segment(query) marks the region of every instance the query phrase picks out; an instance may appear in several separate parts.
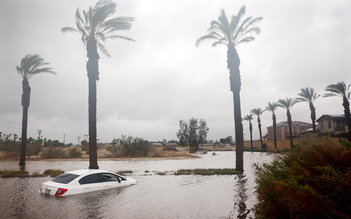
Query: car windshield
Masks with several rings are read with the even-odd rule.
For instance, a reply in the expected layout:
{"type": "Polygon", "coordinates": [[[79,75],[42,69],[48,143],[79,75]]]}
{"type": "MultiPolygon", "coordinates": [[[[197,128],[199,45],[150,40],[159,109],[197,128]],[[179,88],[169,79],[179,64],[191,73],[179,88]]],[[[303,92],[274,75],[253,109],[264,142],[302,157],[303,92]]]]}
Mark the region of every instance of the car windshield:
{"type": "Polygon", "coordinates": [[[70,182],[79,176],[80,175],[66,173],[64,174],[63,174],[57,177],[52,180],[54,182],[66,184],[70,183],[70,182]]]}

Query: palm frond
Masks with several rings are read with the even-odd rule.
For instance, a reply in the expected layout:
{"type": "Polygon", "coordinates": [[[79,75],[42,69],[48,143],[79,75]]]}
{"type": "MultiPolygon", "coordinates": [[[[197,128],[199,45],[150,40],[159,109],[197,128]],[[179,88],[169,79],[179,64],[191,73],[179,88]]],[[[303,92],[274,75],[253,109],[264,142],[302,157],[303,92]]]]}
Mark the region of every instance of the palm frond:
{"type": "Polygon", "coordinates": [[[199,38],[196,42],[196,44],[197,48],[199,44],[203,41],[211,39],[216,39],[217,41],[218,37],[211,34],[209,34],[204,36],[203,36],[199,38]]]}
{"type": "Polygon", "coordinates": [[[250,115],[247,115],[242,119],[248,121],[250,122],[254,119],[253,114],[248,114],[250,115]]]}
{"type": "Polygon", "coordinates": [[[329,85],[325,88],[325,91],[331,92],[330,93],[326,93],[322,96],[325,97],[338,96],[342,98],[345,98],[350,99],[350,85],[346,86],[347,85],[343,82],[338,82],[337,84],[333,84],[329,85]]]}
{"type": "Polygon", "coordinates": [[[108,57],[112,57],[110,55],[105,48],[101,43],[97,41],[97,45],[99,49],[100,49],[102,53],[108,57]]]}
{"type": "Polygon", "coordinates": [[[89,11],[85,11],[81,12],[78,7],[75,16],[77,29],[71,28],[63,28],[62,31],[65,32],[78,32],[82,34],[81,39],[85,46],[87,46],[87,41],[90,39],[94,39],[102,53],[109,57],[111,57],[101,42],[105,42],[106,39],[114,39],[119,38],[124,39],[130,41],[134,41],[132,38],[116,35],[116,31],[121,31],[130,30],[134,18],[130,17],[119,17],[108,19],[116,10],[116,4],[111,0],[99,0],[94,7],[95,8],[89,7],[89,11]]]}
{"type": "Polygon", "coordinates": [[[65,27],[61,29],[61,32],[65,33],[70,32],[79,32],[77,30],[71,27],[65,27]]]}
{"type": "Polygon", "coordinates": [[[137,42],[135,40],[124,36],[116,35],[112,35],[114,36],[109,36],[105,38],[108,39],[114,39],[118,38],[128,40],[126,41],[130,41],[137,42]]]}
{"type": "Polygon", "coordinates": [[[45,60],[38,55],[36,54],[34,55],[27,55],[21,60],[21,64],[20,66],[16,66],[17,72],[21,75],[23,79],[28,79],[34,75],[42,73],[48,73],[57,74],[49,67],[44,67],[42,66],[49,65],[49,63],[43,61],[45,60]],[[44,68],[39,68],[42,67],[44,68]]]}
{"type": "Polygon", "coordinates": [[[281,107],[287,109],[285,110],[290,110],[295,104],[299,102],[296,98],[287,98],[285,99],[279,99],[278,102],[278,107],[281,107]]]}
{"type": "Polygon", "coordinates": [[[296,99],[300,102],[307,102],[311,104],[312,103],[321,95],[316,93],[315,93],[313,88],[310,87],[300,88],[300,93],[298,93],[298,96],[301,96],[296,99]]]}
{"type": "Polygon", "coordinates": [[[263,110],[260,108],[255,108],[250,111],[250,112],[254,114],[259,117],[261,115],[262,115],[265,110],[263,110]]]}
{"type": "Polygon", "coordinates": [[[278,106],[278,103],[274,102],[269,102],[267,108],[266,106],[266,110],[271,111],[273,113],[274,113],[278,106]]]}

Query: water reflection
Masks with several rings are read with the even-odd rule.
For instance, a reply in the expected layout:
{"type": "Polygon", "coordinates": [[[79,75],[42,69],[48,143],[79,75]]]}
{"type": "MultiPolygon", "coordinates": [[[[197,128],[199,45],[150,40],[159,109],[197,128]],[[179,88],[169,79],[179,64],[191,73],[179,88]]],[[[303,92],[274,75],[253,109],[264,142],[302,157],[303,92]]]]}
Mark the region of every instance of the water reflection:
{"type": "Polygon", "coordinates": [[[233,209],[230,214],[229,218],[233,218],[244,219],[249,215],[250,211],[247,207],[245,202],[246,202],[248,198],[247,191],[247,179],[245,174],[241,174],[236,176],[237,181],[235,185],[235,189],[234,204],[233,209]]]}
{"type": "Polygon", "coordinates": [[[22,178],[21,178],[18,180],[14,181],[13,187],[12,200],[11,202],[14,204],[12,205],[13,211],[13,215],[11,216],[18,218],[26,218],[26,212],[28,200],[28,194],[25,192],[28,188],[28,183],[26,179],[22,178]]]}

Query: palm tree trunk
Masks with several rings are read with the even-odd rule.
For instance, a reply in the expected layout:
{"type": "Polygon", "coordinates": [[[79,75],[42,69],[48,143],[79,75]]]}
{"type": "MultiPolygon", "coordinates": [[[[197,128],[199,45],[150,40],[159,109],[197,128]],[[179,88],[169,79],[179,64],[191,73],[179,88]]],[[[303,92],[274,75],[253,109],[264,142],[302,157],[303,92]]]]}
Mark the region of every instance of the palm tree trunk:
{"type": "Polygon", "coordinates": [[[238,55],[234,47],[229,45],[227,55],[227,62],[230,73],[230,82],[231,90],[233,94],[234,112],[235,133],[236,145],[236,170],[242,172],[244,171],[243,150],[244,146],[243,135],[243,131],[241,111],[240,98],[241,83],[239,66],[240,64],[240,60],[238,55]]]}
{"type": "Polygon", "coordinates": [[[249,124],[250,135],[251,149],[253,149],[253,145],[252,134],[252,129],[253,131],[251,121],[249,124]]]}
{"type": "Polygon", "coordinates": [[[348,131],[349,135],[348,140],[351,141],[351,118],[349,105],[350,105],[348,100],[347,98],[343,98],[343,104],[345,117],[348,127],[348,131]]]}
{"type": "Polygon", "coordinates": [[[28,110],[30,103],[30,98],[31,88],[30,88],[28,80],[25,78],[23,78],[22,85],[23,92],[22,97],[23,114],[22,115],[22,135],[21,144],[20,161],[19,165],[21,166],[25,166],[26,149],[27,143],[27,135],[28,115],[28,110]]]}
{"type": "Polygon", "coordinates": [[[290,136],[290,140],[291,148],[293,147],[293,143],[292,128],[292,124],[291,115],[289,110],[287,110],[287,114],[289,129],[290,136]]]}
{"type": "Polygon", "coordinates": [[[98,159],[97,154],[97,128],[96,124],[97,120],[96,117],[97,109],[96,104],[97,106],[97,97],[96,82],[99,78],[98,63],[99,56],[97,52],[97,48],[95,40],[88,40],[87,45],[88,60],[86,68],[87,68],[89,83],[89,98],[88,102],[89,108],[88,106],[89,122],[89,169],[99,169],[97,159],[98,159]]]}
{"type": "Polygon", "coordinates": [[[311,116],[312,123],[313,129],[313,133],[316,133],[316,128],[315,123],[316,117],[315,106],[314,108],[313,104],[308,105],[310,106],[311,116]]]}
{"type": "Polygon", "coordinates": [[[273,123],[274,137],[274,143],[275,149],[277,149],[277,145],[276,130],[276,117],[274,113],[273,113],[272,117],[273,119],[273,123]]]}
{"type": "Polygon", "coordinates": [[[257,122],[258,120],[258,125],[260,137],[261,147],[262,150],[263,148],[262,133],[261,130],[261,121],[259,117],[258,116],[257,122]]]}

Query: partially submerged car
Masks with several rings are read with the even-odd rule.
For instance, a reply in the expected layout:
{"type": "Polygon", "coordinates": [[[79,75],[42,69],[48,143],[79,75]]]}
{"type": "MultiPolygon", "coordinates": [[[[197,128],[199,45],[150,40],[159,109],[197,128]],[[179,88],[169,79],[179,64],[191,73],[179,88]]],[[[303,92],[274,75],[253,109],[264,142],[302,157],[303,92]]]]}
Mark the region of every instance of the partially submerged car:
{"type": "Polygon", "coordinates": [[[136,184],[139,182],[134,179],[122,176],[112,172],[102,170],[84,169],[67,172],[49,181],[43,183],[40,188],[40,192],[47,195],[64,196],[83,193],[114,188],[119,187],[127,186],[136,184]]]}

